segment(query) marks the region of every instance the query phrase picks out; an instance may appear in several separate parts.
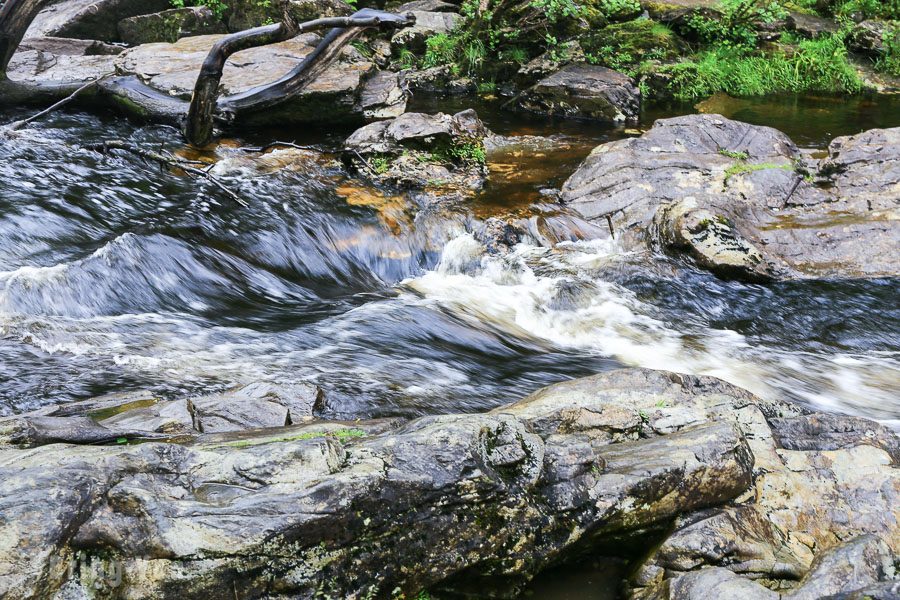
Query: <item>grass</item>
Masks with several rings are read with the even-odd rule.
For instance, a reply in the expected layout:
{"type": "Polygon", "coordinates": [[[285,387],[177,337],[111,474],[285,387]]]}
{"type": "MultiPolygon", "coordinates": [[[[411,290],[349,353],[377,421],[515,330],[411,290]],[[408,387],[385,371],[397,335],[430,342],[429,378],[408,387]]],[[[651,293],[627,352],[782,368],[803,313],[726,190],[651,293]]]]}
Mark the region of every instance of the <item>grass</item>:
{"type": "Polygon", "coordinates": [[[692,59],[664,67],[662,71],[671,75],[670,90],[675,99],[688,101],[709,96],[720,91],[736,96],[757,96],[780,92],[800,92],[819,91],[857,93],[863,88],[858,76],[847,59],[847,52],[841,33],[830,36],[801,42],[793,53],[779,52],[763,56],[729,48],[708,50],[700,53],[692,59]]]}
{"type": "Polygon", "coordinates": [[[724,149],[720,149],[718,153],[723,156],[740,160],[744,161],[749,159],[749,154],[745,151],[731,151],[724,149]]]}
{"type": "Polygon", "coordinates": [[[789,164],[761,163],[755,164],[749,164],[741,162],[731,166],[725,172],[725,180],[726,182],[731,178],[735,176],[764,170],[776,169],[781,170],[793,170],[793,166],[789,164]]]}

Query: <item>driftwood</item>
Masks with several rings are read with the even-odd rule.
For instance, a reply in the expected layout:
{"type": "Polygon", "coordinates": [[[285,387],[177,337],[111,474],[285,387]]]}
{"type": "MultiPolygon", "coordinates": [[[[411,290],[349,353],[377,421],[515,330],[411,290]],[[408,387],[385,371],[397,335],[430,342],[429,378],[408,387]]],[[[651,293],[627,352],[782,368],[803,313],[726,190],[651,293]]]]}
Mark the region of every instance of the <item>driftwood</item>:
{"type": "MultiPolygon", "coordinates": [[[[407,27],[414,23],[413,15],[399,15],[372,9],[363,9],[348,17],[324,18],[298,24],[286,14],[281,23],[255,28],[226,36],[214,45],[202,66],[190,102],[168,96],[144,84],[135,77],[111,77],[89,88],[101,96],[120,103],[124,101],[146,116],[181,127],[188,142],[196,146],[203,146],[211,141],[215,123],[227,124],[242,116],[268,110],[292,99],[339,57],[342,48],[365,30],[374,28],[389,30],[407,27]],[[313,51],[292,71],[278,80],[235,95],[219,98],[219,90],[223,69],[229,56],[241,50],[284,41],[299,34],[331,28],[313,51]]],[[[37,14],[54,0],[0,0],[0,104],[15,104],[38,101],[54,101],[85,91],[82,87],[83,82],[56,84],[11,81],[6,75],[9,62],[37,14]]]]}

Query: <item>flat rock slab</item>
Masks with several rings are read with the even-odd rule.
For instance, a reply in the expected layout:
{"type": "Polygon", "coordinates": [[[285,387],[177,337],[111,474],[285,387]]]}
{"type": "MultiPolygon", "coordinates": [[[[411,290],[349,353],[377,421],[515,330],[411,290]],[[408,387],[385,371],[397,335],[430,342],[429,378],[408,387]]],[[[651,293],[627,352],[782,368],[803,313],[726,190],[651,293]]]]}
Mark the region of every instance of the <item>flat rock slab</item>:
{"type": "Polygon", "coordinates": [[[122,19],[165,10],[170,8],[169,0],[61,0],[40,12],[29,28],[25,37],[45,37],[50,36],[99,40],[107,42],[121,41],[119,37],[118,24],[122,19]]]}
{"type": "Polygon", "coordinates": [[[535,113],[561,117],[580,118],[610,122],[637,121],[640,109],[640,92],[634,81],[625,75],[604,67],[582,64],[572,64],[543,79],[524,92],[511,103],[511,107],[535,113]]]}
{"type": "Polygon", "coordinates": [[[836,276],[863,277],[890,276],[900,274],[900,169],[900,129],[876,130],[833,140],[827,159],[809,165],[794,143],[782,132],[706,114],[659,120],[644,136],[604,144],[595,149],[563,186],[561,199],[589,219],[603,220],[608,214],[627,242],[656,244],[692,258],[698,265],[724,276],[751,279],[836,276]],[[815,185],[816,178],[829,186],[815,185]]]}
{"type": "MultiPolygon", "coordinates": [[[[317,122],[397,116],[405,110],[406,93],[402,91],[398,75],[378,73],[374,64],[364,58],[352,46],[344,49],[340,59],[321,74],[294,99],[265,114],[259,115],[258,120],[276,122],[317,122]]],[[[189,100],[201,66],[213,44],[222,37],[217,34],[184,38],[174,43],[147,44],[128,50],[118,57],[116,66],[120,74],[135,76],[146,85],[167,95],[189,100]]],[[[230,57],[223,72],[222,91],[224,95],[240,93],[261,85],[271,83],[290,72],[312,51],[320,38],[314,34],[306,34],[284,42],[242,51],[230,57]]]]}

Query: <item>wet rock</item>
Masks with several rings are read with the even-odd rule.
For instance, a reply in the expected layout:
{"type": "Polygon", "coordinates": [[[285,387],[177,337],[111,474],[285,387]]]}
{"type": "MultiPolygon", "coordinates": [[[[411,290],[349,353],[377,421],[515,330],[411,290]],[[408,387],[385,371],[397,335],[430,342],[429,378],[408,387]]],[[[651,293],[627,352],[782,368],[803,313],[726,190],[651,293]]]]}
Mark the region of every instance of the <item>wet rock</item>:
{"type": "Polygon", "coordinates": [[[660,120],[644,136],[608,143],[596,148],[562,188],[562,200],[589,219],[598,221],[609,216],[627,244],[651,244],[691,257],[698,265],[726,277],[754,279],[831,276],[868,277],[900,273],[897,253],[890,251],[900,243],[900,223],[895,216],[900,205],[895,189],[900,185],[900,159],[896,152],[900,129],[878,130],[835,140],[816,174],[802,171],[809,164],[791,140],[776,130],[728,120],[718,115],[703,114],[660,120]],[[815,180],[828,181],[830,189],[814,185],[815,180]]]}
{"type": "MultiPolygon", "coordinates": [[[[248,124],[362,121],[370,117],[395,116],[403,112],[408,95],[396,75],[380,75],[375,65],[352,47],[346,47],[339,60],[328,68],[296,97],[274,109],[253,115],[248,124]]],[[[174,43],[145,44],[128,50],[117,58],[116,67],[120,74],[137,76],[143,83],[168,96],[189,99],[202,63],[212,46],[222,36],[209,35],[184,38],[174,43]]],[[[222,81],[222,93],[228,95],[243,92],[260,85],[273,82],[289,72],[313,49],[320,39],[316,34],[307,34],[284,42],[246,50],[234,54],[225,65],[222,81]]]]}
{"type": "Polygon", "coordinates": [[[273,384],[261,382],[251,384],[221,393],[191,399],[191,404],[195,430],[204,433],[210,433],[245,430],[252,428],[279,427],[293,424],[312,417],[315,410],[323,408],[322,392],[315,385],[301,383],[293,384],[273,384]]]}
{"type": "Polygon", "coordinates": [[[174,435],[195,433],[191,407],[186,399],[154,403],[149,406],[138,407],[123,410],[119,413],[108,418],[99,421],[100,425],[110,428],[119,428],[158,433],[164,433],[174,435]]]}
{"type": "Polygon", "coordinates": [[[289,0],[285,3],[255,0],[228,0],[228,8],[225,17],[229,31],[234,32],[241,31],[274,22],[281,21],[285,8],[294,21],[301,22],[323,17],[342,16],[349,15],[353,10],[350,4],[339,0],[289,0]]]}
{"type": "Polygon", "coordinates": [[[855,539],[817,558],[797,590],[782,596],[784,600],[815,600],[841,593],[851,592],[879,582],[895,579],[894,558],[890,549],[885,542],[875,535],[866,535],[855,539]]]}
{"type": "Polygon", "coordinates": [[[437,34],[445,34],[454,28],[461,18],[458,14],[451,12],[434,12],[414,10],[409,11],[415,18],[415,25],[401,30],[394,34],[391,40],[392,53],[397,56],[404,50],[418,54],[424,53],[426,39],[437,34]]]}
{"type": "Polygon", "coordinates": [[[589,119],[611,122],[621,122],[637,120],[640,108],[640,92],[633,80],[622,74],[604,67],[581,64],[572,64],[545,78],[521,94],[506,106],[512,108],[552,116],[589,119]]]}
{"type": "MultiPolygon", "coordinates": [[[[486,414],[426,417],[385,433],[351,428],[323,430],[269,430],[231,439],[207,439],[188,446],[156,443],[105,447],[50,446],[42,457],[29,451],[0,449],[0,593],[9,598],[53,594],[64,585],[68,593],[134,592],[161,598],[193,598],[256,594],[273,586],[288,595],[309,595],[322,588],[342,598],[397,588],[408,595],[462,573],[471,580],[520,582],[564,553],[625,532],[662,526],[678,514],[729,500],[750,485],[751,453],[734,425],[712,422],[653,437],[617,444],[587,421],[576,433],[551,415],[576,406],[541,404],[539,397],[522,410],[515,405],[486,414]],[[96,576],[117,570],[123,577],[118,581],[96,576]],[[65,569],[71,557],[77,568],[65,569]],[[24,526],[30,535],[16,535],[24,526]],[[63,560],[58,568],[51,555],[63,560]]],[[[632,401],[663,387],[703,404],[735,388],[691,378],[695,390],[674,384],[670,376],[624,372],[630,384],[644,380],[651,389],[629,388],[632,401]]],[[[610,396],[599,386],[597,397],[574,398],[579,408],[600,413],[610,396]]]]}
{"type": "Polygon", "coordinates": [[[115,56],[122,52],[123,48],[95,41],[60,38],[34,37],[24,40],[10,61],[7,72],[8,77],[15,81],[25,81],[37,83],[72,83],[83,84],[115,73],[115,56]]]}
{"type": "Polygon", "coordinates": [[[225,26],[208,7],[187,7],[168,10],[158,13],[133,17],[119,21],[118,28],[121,40],[130,45],[138,45],[147,43],[166,42],[173,43],[183,37],[210,34],[225,33],[225,26]]]}
{"type": "Polygon", "coordinates": [[[895,466],[900,466],[900,438],[891,430],[875,422],[862,418],[824,413],[814,414],[782,419],[772,419],[770,423],[776,443],[782,448],[789,450],[809,451],[822,450],[837,450],[849,448],[862,444],[870,445],[881,449],[888,453],[895,466]]]}
{"type": "Polygon", "coordinates": [[[452,115],[442,114],[406,113],[394,119],[370,124],[356,131],[344,142],[343,161],[354,170],[377,182],[394,186],[419,189],[438,187],[445,191],[463,193],[481,187],[486,176],[484,141],[488,131],[472,109],[452,115]]]}
{"type": "Polygon", "coordinates": [[[813,15],[803,13],[791,12],[786,22],[791,29],[802,36],[812,39],[837,32],[840,28],[836,22],[830,19],[813,15]]]}
{"type": "Polygon", "coordinates": [[[0,444],[6,444],[27,447],[39,446],[56,443],[89,444],[113,443],[120,440],[152,437],[146,429],[131,429],[114,423],[109,427],[99,424],[89,417],[22,416],[2,419],[0,423],[0,444]]]}
{"type": "Polygon", "coordinates": [[[121,41],[117,25],[121,20],[135,16],[162,11],[170,8],[168,0],[62,0],[51,5],[39,13],[26,34],[26,38],[39,37],[55,37],[89,39],[110,42],[121,41]]]}

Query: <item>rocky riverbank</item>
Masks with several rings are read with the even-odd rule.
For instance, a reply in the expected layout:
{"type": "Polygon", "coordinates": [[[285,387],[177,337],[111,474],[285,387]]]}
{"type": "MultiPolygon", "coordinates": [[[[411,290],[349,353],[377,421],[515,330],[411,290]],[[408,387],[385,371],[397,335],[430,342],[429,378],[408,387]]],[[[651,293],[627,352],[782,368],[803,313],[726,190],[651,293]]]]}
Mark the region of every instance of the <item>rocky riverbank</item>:
{"type": "MultiPolygon", "coordinates": [[[[481,415],[448,415],[405,422],[309,423],[224,434],[191,432],[178,443],[146,440],[138,444],[87,446],[8,434],[27,424],[39,431],[51,419],[57,431],[78,430],[100,404],[65,409],[66,416],[24,415],[4,422],[0,486],[0,588],[6,598],[59,597],[199,598],[220,597],[413,597],[425,588],[439,597],[443,588],[475,597],[509,597],[539,570],[606,547],[629,548],[636,570],[629,593],[636,598],[708,598],[710,594],[753,598],[891,597],[900,542],[900,445],[895,434],[867,420],[804,411],[788,404],[768,402],[716,379],[632,368],[554,385],[518,402],[481,415]]],[[[168,405],[143,397],[139,408],[125,403],[92,427],[108,429],[110,437],[167,431],[156,418],[168,405]]],[[[187,399],[187,412],[197,417],[208,402],[187,399]]],[[[100,414],[108,413],[115,403],[107,398],[100,414]]],[[[280,390],[279,396],[294,400],[294,390],[280,390]]]]}

